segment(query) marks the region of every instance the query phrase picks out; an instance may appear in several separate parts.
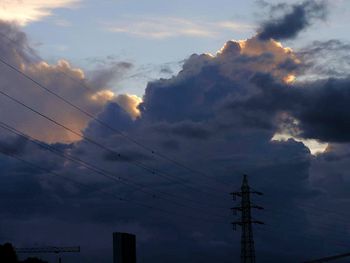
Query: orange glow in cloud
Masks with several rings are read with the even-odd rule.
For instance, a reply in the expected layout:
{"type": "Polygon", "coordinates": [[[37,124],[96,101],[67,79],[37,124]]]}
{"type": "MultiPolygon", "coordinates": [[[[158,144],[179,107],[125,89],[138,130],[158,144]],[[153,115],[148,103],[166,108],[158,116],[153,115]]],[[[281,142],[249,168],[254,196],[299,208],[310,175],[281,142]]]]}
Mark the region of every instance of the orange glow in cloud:
{"type": "Polygon", "coordinates": [[[118,105],[124,109],[130,116],[131,118],[135,120],[137,118],[141,115],[141,113],[138,108],[139,105],[142,101],[143,100],[139,97],[135,95],[125,94],[121,94],[116,97],[116,101],[118,105]]]}
{"type": "Polygon", "coordinates": [[[283,78],[283,80],[286,84],[290,84],[292,83],[296,80],[296,76],[292,74],[288,75],[287,76],[283,78]]]}

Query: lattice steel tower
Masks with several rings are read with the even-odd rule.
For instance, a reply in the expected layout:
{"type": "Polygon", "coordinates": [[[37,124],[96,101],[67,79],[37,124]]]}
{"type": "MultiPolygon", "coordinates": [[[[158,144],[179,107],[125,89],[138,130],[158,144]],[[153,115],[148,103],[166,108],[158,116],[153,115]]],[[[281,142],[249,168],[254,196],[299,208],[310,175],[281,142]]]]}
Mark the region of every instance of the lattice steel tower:
{"type": "Polygon", "coordinates": [[[241,198],[241,206],[233,207],[232,210],[236,213],[237,211],[241,213],[241,221],[232,222],[235,230],[237,225],[241,226],[242,230],[241,237],[241,263],[255,263],[255,252],[253,234],[252,228],[252,224],[263,224],[263,222],[255,220],[252,220],[251,211],[252,208],[259,209],[263,209],[262,207],[252,204],[250,198],[250,194],[262,195],[262,192],[252,191],[251,190],[248,183],[247,175],[244,175],[242,184],[240,192],[235,192],[231,193],[235,201],[237,196],[241,198]]]}

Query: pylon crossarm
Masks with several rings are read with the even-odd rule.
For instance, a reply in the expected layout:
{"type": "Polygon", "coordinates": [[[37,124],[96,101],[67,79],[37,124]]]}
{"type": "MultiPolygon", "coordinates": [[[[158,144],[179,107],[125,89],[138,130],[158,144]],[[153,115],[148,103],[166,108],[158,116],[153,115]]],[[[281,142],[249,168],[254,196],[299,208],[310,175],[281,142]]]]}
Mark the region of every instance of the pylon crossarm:
{"type": "MultiPolygon", "coordinates": [[[[245,193],[253,194],[262,195],[263,195],[263,193],[258,191],[246,191],[245,193]]],[[[237,196],[241,197],[242,196],[242,192],[233,192],[231,193],[230,194],[230,195],[237,196]]]]}
{"type": "Polygon", "coordinates": [[[253,205],[249,207],[256,209],[263,210],[264,210],[264,208],[260,206],[256,205],[253,205]]]}
{"type": "Polygon", "coordinates": [[[251,223],[256,224],[264,225],[265,223],[261,221],[251,221],[251,223]]]}
{"type": "Polygon", "coordinates": [[[240,206],[236,207],[232,207],[231,210],[237,210],[242,211],[244,209],[248,209],[252,208],[261,210],[265,209],[263,207],[255,205],[248,205],[244,207],[240,206]]]}
{"type": "Polygon", "coordinates": [[[240,192],[234,192],[229,194],[232,195],[234,201],[235,200],[236,200],[237,195],[239,197],[243,196],[242,195],[242,193],[240,192]]]}
{"type": "Polygon", "coordinates": [[[261,225],[265,224],[264,222],[256,220],[251,220],[247,221],[237,221],[230,223],[232,224],[241,225],[239,226],[246,224],[261,224],[261,225]]]}

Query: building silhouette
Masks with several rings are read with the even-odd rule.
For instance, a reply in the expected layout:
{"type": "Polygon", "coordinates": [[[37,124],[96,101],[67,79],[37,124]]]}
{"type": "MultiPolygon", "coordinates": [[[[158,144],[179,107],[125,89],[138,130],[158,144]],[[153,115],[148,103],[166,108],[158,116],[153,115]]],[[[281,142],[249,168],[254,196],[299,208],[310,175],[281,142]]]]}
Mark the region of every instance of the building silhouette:
{"type": "Polygon", "coordinates": [[[136,263],[136,236],[132,234],[115,232],[114,234],[113,232],[113,263],[136,263]]]}

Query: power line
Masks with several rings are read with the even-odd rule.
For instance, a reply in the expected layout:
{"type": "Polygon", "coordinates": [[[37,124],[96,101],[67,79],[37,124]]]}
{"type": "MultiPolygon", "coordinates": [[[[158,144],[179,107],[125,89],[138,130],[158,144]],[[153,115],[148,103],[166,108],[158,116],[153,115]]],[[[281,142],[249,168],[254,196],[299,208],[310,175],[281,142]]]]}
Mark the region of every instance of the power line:
{"type": "MultiPolygon", "coordinates": [[[[331,213],[343,217],[345,216],[350,217],[350,213],[347,213],[344,209],[341,211],[337,211],[327,208],[324,207],[324,202],[323,204],[319,206],[315,206],[310,204],[305,204],[304,200],[300,201],[297,199],[293,199],[294,205],[295,203],[298,207],[302,207],[302,208],[314,210],[318,212],[323,211],[327,213],[331,213]]],[[[269,177],[264,177],[263,180],[269,187],[274,186],[275,186],[277,190],[282,190],[280,191],[284,193],[288,192],[291,193],[295,193],[295,186],[299,186],[297,185],[293,185],[290,183],[283,182],[283,185],[281,185],[273,179],[269,177]]],[[[263,198],[266,199],[273,201],[276,201],[276,197],[275,197],[271,195],[264,195],[263,198]]],[[[304,191],[307,188],[303,188],[304,191]]],[[[305,210],[309,212],[311,210],[305,210]]],[[[312,188],[312,186],[309,187],[312,188]]],[[[274,192],[276,191],[275,189],[274,192]]]]}
{"type": "MultiPolygon", "coordinates": [[[[313,246],[317,245],[321,246],[320,245],[320,240],[324,240],[324,237],[313,235],[299,234],[300,229],[296,229],[292,232],[288,232],[287,236],[280,233],[285,232],[285,229],[278,229],[278,231],[272,227],[266,225],[267,229],[260,228],[255,230],[260,234],[262,239],[264,240],[264,245],[267,242],[271,242],[273,238],[279,245],[285,245],[284,241],[286,242],[290,241],[297,242],[300,244],[301,240],[307,240],[308,247],[307,248],[309,252],[310,250],[319,252],[324,250],[320,247],[316,248],[313,246]],[[291,237],[298,238],[295,240],[291,240],[291,237]],[[264,236],[265,233],[269,236],[264,236]]],[[[337,240],[330,239],[329,240],[327,236],[327,241],[328,242],[324,241],[323,245],[327,246],[328,248],[331,243],[335,247],[344,249],[344,248],[348,250],[349,248],[348,242],[344,242],[337,240]]],[[[305,251],[301,252],[304,256],[305,251]]],[[[304,247],[305,249],[305,244],[304,247]]]]}
{"type": "MultiPolygon", "coordinates": [[[[218,224],[224,224],[227,222],[225,221],[220,221],[212,220],[205,218],[202,217],[198,218],[187,214],[179,213],[174,213],[173,209],[171,212],[162,208],[157,208],[159,207],[152,206],[130,199],[116,195],[113,193],[106,191],[102,189],[94,189],[101,193],[114,196],[118,201],[125,202],[129,202],[134,204],[145,208],[150,209],[163,213],[173,216],[187,217],[187,218],[205,222],[213,223],[218,224]]],[[[71,177],[64,176],[48,169],[23,159],[19,157],[9,153],[5,153],[0,151],[0,153],[4,155],[12,158],[29,166],[38,170],[40,170],[62,179],[67,180],[74,184],[78,185],[79,187],[83,187],[88,189],[91,190],[89,185],[79,182],[70,178],[71,177]]]]}
{"type": "MultiPolygon", "coordinates": [[[[48,92],[64,101],[66,103],[78,110],[83,112],[84,114],[88,116],[107,128],[111,129],[130,140],[132,142],[139,145],[141,147],[161,157],[170,161],[174,162],[174,160],[170,159],[166,156],[161,154],[160,152],[156,152],[151,149],[143,144],[140,143],[121,131],[101,121],[93,115],[92,114],[89,116],[87,111],[85,111],[81,108],[75,105],[63,97],[53,92],[45,87],[35,80],[16,68],[7,63],[3,60],[0,59],[0,61],[18,72],[25,76],[32,81],[37,85],[40,85],[42,89],[43,88],[48,92]]],[[[189,167],[184,166],[182,163],[175,161],[177,165],[189,170],[190,171],[195,173],[199,172],[189,167]]],[[[73,78],[69,75],[66,72],[62,71],[63,74],[72,78],[73,80],[78,82],[75,78],[73,78]]],[[[79,82],[81,85],[86,84],[83,82],[79,82]]],[[[83,85],[86,87],[90,89],[87,85],[83,85]]],[[[6,37],[5,35],[1,33],[2,35],[6,37]]],[[[202,174],[204,173],[199,173],[200,174],[204,175],[202,174]]],[[[10,38],[7,39],[11,40],[10,38]]]]}
{"type": "MultiPolygon", "coordinates": [[[[268,225],[265,225],[268,229],[259,228],[258,231],[262,231],[273,236],[283,237],[287,237],[288,242],[289,241],[288,236],[292,236],[300,238],[307,238],[318,242],[323,239],[325,239],[325,236],[313,234],[300,233],[300,227],[296,226],[291,227],[290,225],[283,225],[288,227],[289,228],[275,227],[278,223],[276,221],[276,225],[272,226],[267,224],[268,225]],[[286,234],[286,230],[291,230],[293,231],[288,231],[286,234]],[[285,235],[281,235],[284,231],[285,235]]],[[[346,248],[349,248],[348,241],[349,240],[339,239],[339,235],[334,237],[327,235],[325,242],[328,243],[332,243],[332,244],[346,248]]]]}
{"type": "MultiPolygon", "coordinates": [[[[287,219],[285,217],[281,218],[272,217],[268,217],[270,224],[265,224],[270,226],[274,225],[274,229],[277,231],[283,232],[287,229],[291,230],[300,231],[304,228],[311,232],[314,232],[314,230],[318,231],[320,233],[326,233],[328,239],[333,237],[337,238],[350,240],[350,236],[344,233],[334,232],[337,228],[337,224],[336,224],[331,228],[332,226],[325,224],[319,223],[321,224],[311,224],[307,225],[303,222],[285,220],[287,219]],[[284,227],[288,227],[289,228],[284,228],[284,227]],[[280,223],[283,222],[283,224],[280,223]]],[[[295,216],[294,219],[298,219],[295,216]]]]}
{"type": "Polygon", "coordinates": [[[0,93],[1,93],[1,92],[0,91],[0,93]]]}
{"type": "MultiPolygon", "coordinates": [[[[322,234],[327,230],[327,238],[330,239],[333,237],[349,240],[350,237],[344,233],[336,232],[334,231],[339,229],[339,224],[330,225],[323,222],[308,221],[309,225],[305,225],[304,221],[301,220],[304,218],[299,217],[294,213],[290,211],[283,211],[283,209],[279,209],[278,211],[275,209],[272,210],[267,208],[266,213],[270,210],[273,212],[272,214],[267,215],[267,220],[272,222],[274,225],[273,229],[277,232],[280,233],[288,229],[294,229],[296,233],[301,231],[300,225],[309,231],[313,229],[316,230],[323,230],[322,234]],[[283,220],[279,219],[279,215],[283,217],[283,220]],[[283,221],[283,224],[279,223],[283,221]],[[284,228],[287,226],[289,228],[284,228]]],[[[347,224],[347,221],[342,221],[346,224],[347,224]]],[[[306,221],[309,218],[305,218],[306,221]]],[[[288,234],[289,236],[289,231],[288,234]]]]}
{"type": "MultiPolygon", "coordinates": [[[[81,108],[81,107],[77,106],[67,99],[47,88],[43,85],[11,64],[0,58],[0,62],[15,71],[19,74],[36,84],[39,87],[43,89],[52,95],[58,98],[64,102],[82,113],[98,123],[102,126],[108,129],[117,133],[129,141],[149,152],[167,161],[172,163],[181,168],[200,175],[212,180],[216,183],[219,182],[213,178],[205,173],[196,170],[186,165],[181,162],[170,157],[158,151],[156,151],[152,148],[136,140],[123,132],[122,131],[111,126],[107,123],[102,121],[92,114],[81,108]]],[[[86,84],[73,78],[64,71],[59,69],[62,73],[75,81],[85,88],[92,90],[86,84]]],[[[12,39],[8,37],[4,34],[0,32],[0,35],[15,43],[12,39]]]]}
{"type": "MultiPolygon", "coordinates": [[[[115,155],[119,158],[123,157],[123,155],[115,151],[100,143],[95,141],[89,137],[85,136],[85,135],[70,128],[48,116],[31,107],[11,96],[3,91],[0,91],[0,94],[6,97],[16,103],[38,115],[45,119],[66,130],[73,134],[94,145],[102,149],[115,155]]],[[[144,170],[153,175],[156,175],[165,179],[173,183],[175,183],[191,189],[198,192],[202,192],[204,194],[212,196],[217,196],[209,192],[204,191],[200,188],[195,187],[187,184],[181,180],[175,179],[171,176],[163,172],[161,173],[155,169],[152,168],[145,165],[141,162],[136,160],[131,160],[127,163],[130,163],[144,170]]]]}
{"type": "MultiPolygon", "coordinates": [[[[48,89],[46,91],[59,98],[65,102],[66,103],[82,112],[89,117],[97,122],[101,125],[116,132],[131,142],[150,152],[154,155],[156,155],[161,158],[168,161],[173,163],[180,167],[189,171],[193,173],[199,174],[207,177],[208,178],[215,180],[216,183],[217,181],[213,178],[203,173],[195,170],[190,167],[187,166],[159,152],[157,152],[148,147],[143,144],[140,143],[121,131],[112,127],[109,125],[101,121],[93,115],[89,116],[90,113],[87,112],[81,108],[72,104],[71,105],[69,101],[48,89]]],[[[33,79],[28,76],[29,79],[38,85],[39,83],[37,82],[33,79]]],[[[5,63],[0,57],[0,61],[8,66],[10,65],[5,63]]],[[[19,73],[21,71],[15,70],[19,73]]],[[[66,74],[63,70],[62,73],[66,74]]],[[[11,68],[14,69],[16,68],[11,68]]],[[[23,72],[22,73],[25,75],[23,72]]]]}
{"type": "MultiPolygon", "coordinates": [[[[46,169],[40,168],[41,170],[45,170],[46,172],[50,172],[51,174],[51,171],[46,169]]],[[[70,181],[74,181],[74,183],[76,183],[75,180],[71,180],[68,176],[68,178],[65,178],[70,181]]],[[[64,177],[64,176],[56,174],[55,175],[60,177],[64,177]]],[[[146,208],[154,208],[152,207],[151,207],[147,205],[146,208]]],[[[305,235],[299,235],[304,238],[305,238],[305,235]]],[[[109,192],[100,191],[100,192],[109,193],[109,192]]],[[[18,157],[16,157],[18,158],[14,157],[15,159],[19,159],[18,157]]],[[[124,199],[120,201],[125,201],[124,199]]],[[[341,245],[344,246],[344,243],[341,245]]],[[[82,185],[85,186],[87,185],[82,185]]],[[[33,166],[32,164],[31,166],[33,166]]]]}
{"type": "MultiPolygon", "coordinates": [[[[150,195],[152,198],[159,199],[166,201],[181,207],[190,208],[190,209],[200,211],[213,216],[221,218],[225,218],[225,217],[212,213],[197,207],[190,206],[181,202],[175,201],[171,199],[160,196],[152,192],[143,189],[148,187],[141,185],[130,180],[124,178],[120,176],[117,176],[107,171],[89,163],[65,153],[51,146],[35,140],[28,135],[24,134],[16,129],[0,121],[0,128],[4,129],[17,135],[29,140],[32,143],[59,156],[64,159],[69,160],[82,166],[96,173],[114,181],[134,188],[138,190],[143,193],[150,195]]],[[[172,194],[167,193],[163,191],[159,193],[163,195],[169,195],[177,198],[179,196],[172,194]]],[[[198,203],[202,205],[204,204],[195,200],[190,199],[190,201],[198,203]]],[[[203,206],[209,206],[205,204],[203,206]]]]}
{"type": "MultiPolygon", "coordinates": [[[[343,210],[341,211],[337,211],[330,209],[325,208],[323,203],[322,206],[314,206],[309,204],[305,204],[305,201],[300,201],[299,203],[298,199],[294,199],[293,201],[298,207],[302,207],[302,208],[314,210],[318,212],[323,211],[329,213],[330,213],[341,216],[341,217],[345,216],[350,217],[350,214],[343,210]]],[[[264,178],[264,182],[268,182],[268,186],[276,186],[279,190],[283,190],[283,192],[293,192],[290,190],[294,190],[296,189],[291,186],[280,186],[273,180],[268,179],[270,178],[264,178]]],[[[263,199],[267,199],[269,200],[274,201],[277,199],[273,196],[264,195],[263,199]]],[[[307,210],[308,212],[311,210],[307,210]]]]}
{"type": "MultiPolygon", "coordinates": [[[[253,236],[252,233],[251,226],[253,223],[257,223],[262,224],[262,222],[255,219],[251,217],[250,210],[251,208],[255,208],[262,209],[261,207],[255,205],[249,200],[249,196],[244,198],[244,189],[246,193],[256,193],[260,195],[262,194],[254,190],[248,190],[247,181],[243,190],[244,182],[242,186],[242,191],[233,193],[234,196],[242,197],[242,205],[238,207],[234,207],[233,210],[242,212],[242,219],[238,222],[234,222],[235,226],[237,224],[243,227],[243,231],[246,225],[246,229],[242,233],[241,248],[242,246],[241,257],[241,262],[254,262],[255,260],[253,236]],[[245,199],[245,205],[243,205],[243,199],[245,199]]],[[[327,235],[327,240],[330,240],[334,243],[343,247],[346,247],[346,243],[345,239],[348,238],[344,235],[337,235],[332,230],[332,236],[327,235]]],[[[285,224],[281,225],[278,219],[273,220],[275,226],[276,225],[280,227],[273,227],[273,230],[279,235],[287,229],[293,229],[290,224],[285,224]]],[[[324,224],[318,225],[311,225],[318,228],[324,229],[325,227],[324,224]]],[[[292,212],[287,216],[290,216],[295,216],[292,212]]],[[[269,221],[274,217],[268,216],[269,221]]],[[[301,230],[298,227],[294,230],[301,230]]],[[[305,234],[299,236],[305,237],[305,234]]],[[[275,210],[272,211],[276,214],[275,210]]],[[[326,229],[330,231],[327,227],[326,229]]]]}
{"type": "MultiPolygon", "coordinates": [[[[279,210],[273,209],[266,209],[265,208],[266,212],[272,211],[274,214],[278,214],[280,215],[285,214],[283,215],[288,215],[289,219],[291,216],[293,217],[296,215],[289,210],[287,210],[282,207],[283,208],[279,208],[279,210]]],[[[322,214],[322,211],[318,211],[315,209],[316,210],[306,211],[307,214],[308,215],[315,217],[315,216],[318,217],[321,215],[319,214],[323,215],[325,214],[322,214]],[[320,212],[317,214],[315,214],[315,212],[320,212]]],[[[336,218],[337,222],[343,222],[344,224],[348,224],[348,219],[342,218],[336,218]]],[[[324,224],[322,225],[329,226],[331,225],[324,224]]],[[[300,205],[296,208],[300,208],[301,205],[300,205]]],[[[301,217],[295,217],[299,219],[301,217]]],[[[303,210],[304,211],[305,213],[305,210],[303,210]]]]}

